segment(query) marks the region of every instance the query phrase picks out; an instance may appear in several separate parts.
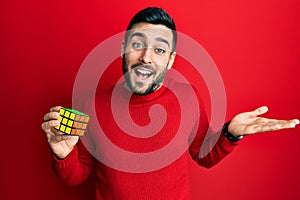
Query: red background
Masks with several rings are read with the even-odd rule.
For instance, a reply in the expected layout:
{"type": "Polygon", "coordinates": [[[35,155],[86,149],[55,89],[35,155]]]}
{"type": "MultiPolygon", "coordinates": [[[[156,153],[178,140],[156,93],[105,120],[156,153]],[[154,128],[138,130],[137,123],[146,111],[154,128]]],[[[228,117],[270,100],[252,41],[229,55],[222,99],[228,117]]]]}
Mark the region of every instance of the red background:
{"type": "MultiPolygon", "coordinates": [[[[93,0],[81,1],[39,1],[35,0],[17,1],[0,2],[1,28],[0,38],[1,52],[1,122],[2,126],[0,152],[1,157],[0,174],[0,199],[89,199],[93,197],[93,179],[77,187],[66,186],[57,179],[52,171],[50,163],[50,152],[44,135],[40,127],[43,116],[52,105],[71,106],[72,87],[78,70],[83,60],[94,47],[107,38],[124,30],[128,22],[135,12],[147,6],[161,6],[174,17],[179,31],[189,35],[203,45],[215,61],[223,77],[227,94],[227,120],[239,112],[251,110],[261,105],[268,105],[271,111],[265,116],[277,118],[300,118],[299,95],[300,50],[299,1],[295,0],[276,1],[272,0],[254,0],[250,1],[230,0],[196,0],[172,1],[167,0],[153,1],[97,1],[93,0]]],[[[232,154],[213,169],[207,170],[192,164],[191,170],[192,176],[191,182],[194,199],[299,199],[300,160],[298,154],[300,150],[298,129],[261,134],[245,138],[232,154]]],[[[178,61],[174,67],[180,69],[178,61]]],[[[121,74],[116,70],[115,75],[121,74]]],[[[183,68],[189,73],[189,69],[183,68]]]]}

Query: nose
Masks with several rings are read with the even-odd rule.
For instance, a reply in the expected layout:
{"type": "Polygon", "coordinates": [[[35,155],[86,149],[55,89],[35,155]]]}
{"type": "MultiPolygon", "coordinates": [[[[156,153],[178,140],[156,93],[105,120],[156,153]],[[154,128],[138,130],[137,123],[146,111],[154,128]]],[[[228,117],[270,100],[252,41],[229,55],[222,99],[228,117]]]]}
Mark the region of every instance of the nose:
{"type": "Polygon", "coordinates": [[[151,64],[152,62],[152,49],[150,48],[144,48],[142,52],[141,51],[140,62],[147,64],[151,64]]]}

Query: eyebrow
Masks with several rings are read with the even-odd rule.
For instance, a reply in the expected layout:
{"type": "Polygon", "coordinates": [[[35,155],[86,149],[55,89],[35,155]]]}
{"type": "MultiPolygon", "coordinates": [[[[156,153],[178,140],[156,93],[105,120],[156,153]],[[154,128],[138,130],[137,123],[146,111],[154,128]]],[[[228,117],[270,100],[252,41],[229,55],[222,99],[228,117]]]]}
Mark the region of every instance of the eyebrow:
{"type": "Polygon", "coordinates": [[[136,32],[132,34],[129,39],[131,40],[132,38],[136,36],[139,37],[146,38],[145,34],[138,32],[136,32]]]}
{"type": "MultiPolygon", "coordinates": [[[[132,34],[129,39],[130,41],[133,37],[138,36],[136,37],[146,38],[146,35],[142,33],[138,32],[136,32],[132,34]]],[[[158,37],[154,39],[157,41],[162,42],[168,45],[168,47],[170,47],[170,43],[165,39],[161,37],[158,37]]]]}
{"type": "Polygon", "coordinates": [[[167,44],[169,48],[170,46],[169,42],[165,39],[160,37],[154,39],[157,41],[162,42],[167,44]]]}

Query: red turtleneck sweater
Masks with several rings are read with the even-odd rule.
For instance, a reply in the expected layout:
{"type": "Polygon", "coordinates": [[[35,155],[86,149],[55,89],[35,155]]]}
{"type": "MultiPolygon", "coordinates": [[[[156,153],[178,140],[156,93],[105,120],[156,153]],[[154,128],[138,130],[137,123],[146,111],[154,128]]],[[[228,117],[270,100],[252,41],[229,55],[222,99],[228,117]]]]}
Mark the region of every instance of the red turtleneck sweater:
{"type": "Polygon", "coordinates": [[[204,149],[213,149],[205,156],[199,157],[199,152],[208,128],[207,117],[199,102],[199,98],[194,102],[193,93],[185,84],[171,83],[167,86],[162,86],[159,90],[147,95],[132,95],[119,84],[116,88],[116,96],[112,99],[112,89],[95,96],[95,105],[90,105],[86,111],[91,117],[89,125],[89,131],[82,141],[78,143],[68,157],[62,160],[54,159],[53,165],[56,173],[62,180],[71,185],[75,185],[84,181],[95,166],[97,177],[96,194],[97,200],[135,200],[180,199],[184,200],[191,199],[190,188],[189,160],[191,156],[199,165],[209,168],[216,164],[232,151],[237,144],[229,141],[221,134],[211,135],[211,139],[206,141],[204,149]],[[164,109],[152,107],[155,105],[161,105],[164,109]],[[90,109],[96,108],[95,117],[90,109]],[[146,129],[135,128],[136,124],[146,129]],[[112,115],[112,107],[116,114],[112,115]],[[214,139],[218,139],[215,146],[214,139]],[[112,146],[108,144],[107,140],[111,142],[112,146]]]}

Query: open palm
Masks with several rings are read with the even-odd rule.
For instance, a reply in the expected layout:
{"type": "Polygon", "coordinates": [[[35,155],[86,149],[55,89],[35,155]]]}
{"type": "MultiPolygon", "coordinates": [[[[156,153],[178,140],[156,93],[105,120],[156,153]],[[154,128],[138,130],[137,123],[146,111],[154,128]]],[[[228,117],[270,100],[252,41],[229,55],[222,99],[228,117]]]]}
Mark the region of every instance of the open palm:
{"type": "Polygon", "coordinates": [[[294,128],[298,123],[299,125],[299,119],[287,120],[270,119],[268,118],[260,117],[260,115],[265,114],[268,110],[269,109],[265,106],[258,108],[253,111],[249,112],[241,113],[237,115],[232,119],[230,124],[228,128],[229,132],[236,136],[242,135],[246,135],[255,134],[261,132],[273,131],[278,130],[290,128],[294,128]]]}

